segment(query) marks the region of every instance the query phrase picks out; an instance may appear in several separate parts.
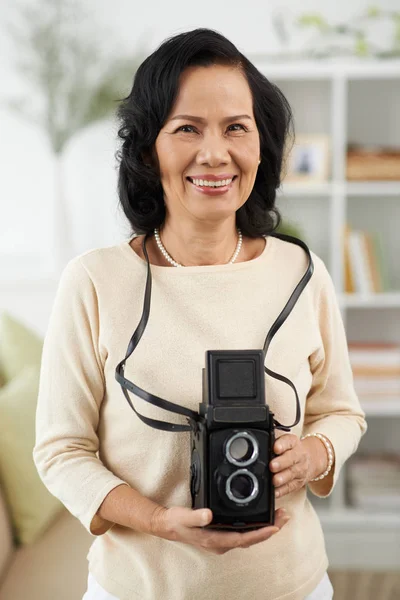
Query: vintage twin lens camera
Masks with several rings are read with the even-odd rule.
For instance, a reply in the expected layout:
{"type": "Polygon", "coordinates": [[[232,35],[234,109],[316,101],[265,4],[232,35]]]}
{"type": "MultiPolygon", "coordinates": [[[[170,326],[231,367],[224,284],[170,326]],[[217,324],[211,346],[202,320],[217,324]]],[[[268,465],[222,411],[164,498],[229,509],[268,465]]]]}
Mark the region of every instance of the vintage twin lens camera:
{"type": "Polygon", "coordinates": [[[274,524],[275,496],[269,464],[273,457],[274,433],[273,415],[266,404],[264,374],[264,354],[262,350],[206,351],[206,366],[203,370],[203,400],[199,407],[200,419],[195,430],[191,434],[191,492],[193,509],[208,508],[213,512],[213,520],[209,527],[219,529],[242,530],[268,526],[274,524]]]}

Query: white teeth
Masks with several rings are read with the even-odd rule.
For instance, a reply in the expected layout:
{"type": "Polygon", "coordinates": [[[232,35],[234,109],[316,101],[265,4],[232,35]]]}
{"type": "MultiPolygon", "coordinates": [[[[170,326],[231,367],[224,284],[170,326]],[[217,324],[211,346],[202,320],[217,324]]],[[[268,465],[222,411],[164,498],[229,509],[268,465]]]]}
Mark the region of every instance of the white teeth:
{"type": "Polygon", "coordinates": [[[220,187],[228,185],[232,182],[232,178],[223,180],[215,181],[210,181],[199,179],[193,179],[192,181],[196,186],[207,187],[220,187]]]}

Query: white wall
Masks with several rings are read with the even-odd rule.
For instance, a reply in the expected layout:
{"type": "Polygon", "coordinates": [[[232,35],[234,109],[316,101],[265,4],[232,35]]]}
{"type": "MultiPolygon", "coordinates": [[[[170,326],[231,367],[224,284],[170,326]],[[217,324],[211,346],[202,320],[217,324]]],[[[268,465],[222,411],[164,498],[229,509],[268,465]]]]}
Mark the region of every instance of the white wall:
{"type": "MultiPolygon", "coordinates": [[[[0,111],[0,310],[7,308],[39,331],[44,333],[59,273],[53,271],[54,241],[54,178],[53,163],[47,141],[39,128],[15,115],[3,106],[0,111]]],[[[201,26],[217,29],[227,36],[246,54],[278,52],[281,48],[271,22],[271,16],[278,11],[285,16],[292,36],[287,49],[301,48],[310,35],[297,33],[292,25],[297,15],[311,11],[320,13],[333,22],[343,21],[363,10],[371,3],[366,0],[338,1],[304,0],[300,7],[298,1],[232,0],[228,3],[205,0],[198,4],[175,0],[171,2],[139,2],[132,0],[87,0],[79,4],[89,12],[93,11],[92,22],[97,24],[96,35],[111,53],[117,51],[134,52],[144,40],[149,51],[153,50],[163,39],[177,32],[201,26]]],[[[89,128],[71,140],[65,152],[65,193],[68,206],[72,247],[65,259],[94,247],[116,243],[127,235],[128,226],[118,209],[114,153],[117,147],[115,123],[108,121],[89,128]]],[[[0,5],[0,98],[23,94],[30,101],[28,84],[16,76],[12,66],[16,55],[7,35],[7,24],[14,21],[18,3],[13,0],[4,0],[0,5]]],[[[373,3],[383,8],[399,8],[398,0],[373,3]]],[[[39,0],[25,0],[23,4],[34,4],[39,0]]]]}
{"type": "Polygon", "coordinates": [[[135,41],[147,32],[150,45],[154,48],[166,37],[174,33],[196,27],[208,27],[218,30],[229,38],[245,53],[274,52],[280,47],[270,17],[277,12],[284,14],[293,35],[292,48],[300,47],[307,35],[294,34],[293,22],[298,15],[310,12],[320,13],[330,22],[343,22],[365,10],[370,5],[377,6],[383,9],[399,9],[399,0],[338,0],[334,2],[326,0],[251,0],[230,0],[226,3],[213,0],[204,0],[200,3],[190,3],[185,0],[168,2],[156,1],[145,2],[134,0],[118,0],[114,2],[91,0],[94,6],[99,7],[98,13],[103,22],[111,24],[117,28],[122,41],[129,47],[135,47],[135,41]]]}

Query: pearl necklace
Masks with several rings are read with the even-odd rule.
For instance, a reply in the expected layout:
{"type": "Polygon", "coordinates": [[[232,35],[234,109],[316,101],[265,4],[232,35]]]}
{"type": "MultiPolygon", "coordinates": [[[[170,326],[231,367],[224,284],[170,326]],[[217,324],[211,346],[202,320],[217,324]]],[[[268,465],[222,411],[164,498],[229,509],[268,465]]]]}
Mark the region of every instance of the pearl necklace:
{"type": "MultiPolygon", "coordinates": [[[[157,245],[160,251],[169,263],[176,267],[182,267],[183,265],[175,261],[168,253],[161,241],[158,228],[154,229],[154,234],[157,245]]],[[[237,231],[238,235],[238,240],[236,248],[228,264],[234,263],[241,249],[243,240],[241,231],[238,227],[237,231]]]]}

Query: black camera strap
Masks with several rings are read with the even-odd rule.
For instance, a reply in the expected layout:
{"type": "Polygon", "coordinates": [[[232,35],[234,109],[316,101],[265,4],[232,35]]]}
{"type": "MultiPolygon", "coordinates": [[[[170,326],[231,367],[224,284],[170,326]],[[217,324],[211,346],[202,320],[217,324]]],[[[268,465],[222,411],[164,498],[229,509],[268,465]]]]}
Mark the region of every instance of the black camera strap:
{"type": "MultiPolygon", "coordinates": [[[[286,320],[293,309],[298,299],[308,282],[311,278],[314,270],[314,264],[308,246],[300,239],[284,234],[271,233],[271,236],[299,245],[305,250],[309,260],[309,264],[305,273],[297,285],[285,306],[269,331],[266,338],[263,348],[264,356],[266,356],[271,340],[286,320]]],[[[294,423],[289,426],[283,425],[274,419],[275,428],[288,432],[299,423],[301,415],[301,409],[297,391],[293,383],[287,378],[269,369],[264,365],[265,372],[270,376],[287,384],[293,389],[296,400],[296,415],[294,423]]]]}
{"type": "Polygon", "coordinates": [[[120,383],[122,390],[129,404],[139,418],[146,424],[154,428],[165,431],[180,432],[192,430],[200,417],[198,413],[149,393],[124,377],[125,362],[129,358],[137,346],[145,330],[149,318],[150,310],[152,280],[149,257],[147,253],[146,244],[149,234],[147,234],[143,240],[143,252],[147,262],[147,275],[142,316],[136,329],[129,343],[125,357],[117,366],[115,376],[116,380],[120,383]],[[160,408],[187,417],[189,424],[187,425],[175,424],[146,417],[140,414],[135,408],[129,396],[127,389],[144,400],[160,408]]]}
{"type": "MultiPolygon", "coordinates": [[[[120,383],[122,391],[130,406],[137,416],[147,425],[159,430],[175,432],[186,432],[197,428],[197,423],[200,419],[200,414],[182,406],[161,398],[146,391],[124,377],[124,373],[126,361],[136,348],[145,330],[149,318],[150,310],[152,278],[149,259],[146,248],[146,244],[149,234],[144,237],[142,246],[147,265],[147,275],[142,316],[136,329],[133,334],[129,343],[125,357],[116,367],[115,378],[120,383]],[[140,414],[135,408],[128,394],[128,390],[145,401],[164,410],[187,417],[187,425],[171,423],[150,418],[140,414]]],[[[266,355],[268,348],[273,337],[288,317],[299,297],[312,275],[314,267],[310,252],[306,244],[297,238],[283,234],[273,233],[269,235],[301,246],[306,252],[309,258],[309,264],[306,272],[296,287],[284,308],[269,331],[263,347],[264,355],[266,355]]],[[[294,424],[290,426],[284,426],[274,419],[275,427],[287,432],[299,422],[301,410],[297,390],[291,381],[282,375],[274,372],[264,366],[265,371],[268,375],[289,385],[294,391],[296,398],[296,418],[294,424]]]]}

